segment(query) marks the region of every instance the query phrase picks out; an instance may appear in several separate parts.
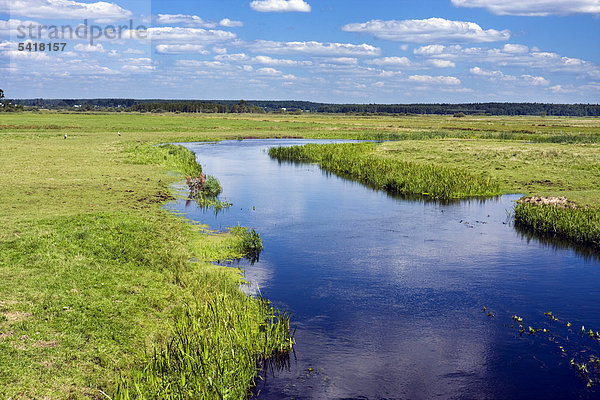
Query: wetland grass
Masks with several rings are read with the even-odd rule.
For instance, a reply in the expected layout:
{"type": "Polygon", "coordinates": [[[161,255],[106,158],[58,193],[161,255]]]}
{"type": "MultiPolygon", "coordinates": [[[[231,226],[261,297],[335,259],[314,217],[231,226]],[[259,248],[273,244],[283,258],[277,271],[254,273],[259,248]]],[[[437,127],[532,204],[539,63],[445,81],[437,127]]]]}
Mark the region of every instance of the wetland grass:
{"type": "Polygon", "coordinates": [[[371,187],[403,195],[418,195],[432,199],[447,200],[474,197],[494,196],[500,194],[500,186],[490,178],[482,175],[476,175],[459,168],[453,168],[427,163],[420,163],[380,157],[375,153],[376,145],[372,143],[361,143],[357,144],[333,144],[321,145],[309,144],[304,146],[284,147],[274,147],[269,150],[269,155],[281,161],[308,162],[318,163],[325,170],[357,180],[371,187]]]}
{"type": "Polygon", "coordinates": [[[600,209],[594,208],[569,208],[553,205],[537,205],[524,202],[516,205],[514,212],[515,223],[519,226],[524,228],[537,234],[566,239],[572,242],[594,247],[600,250],[600,209]]]}

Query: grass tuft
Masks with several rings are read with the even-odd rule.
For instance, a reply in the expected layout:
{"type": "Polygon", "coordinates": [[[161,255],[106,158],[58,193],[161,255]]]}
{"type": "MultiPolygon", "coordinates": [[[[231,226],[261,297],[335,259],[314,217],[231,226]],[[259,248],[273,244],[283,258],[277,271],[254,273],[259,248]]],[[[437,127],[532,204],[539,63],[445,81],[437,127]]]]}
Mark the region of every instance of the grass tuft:
{"type": "Polygon", "coordinates": [[[516,206],[514,211],[516,224],[535,233],[544,235],[566,239],[579,244],[588,245],[600,249],[600,209],[594,208],[567,208],[551,205],[538,205],[526,203],[521,203],[516,206]]]}

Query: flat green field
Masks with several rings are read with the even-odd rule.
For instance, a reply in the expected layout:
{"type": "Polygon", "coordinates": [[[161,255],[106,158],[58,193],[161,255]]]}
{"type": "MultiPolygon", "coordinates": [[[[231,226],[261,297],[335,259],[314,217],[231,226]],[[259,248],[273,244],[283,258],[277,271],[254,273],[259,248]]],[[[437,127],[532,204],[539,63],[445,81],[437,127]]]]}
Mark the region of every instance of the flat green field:
{"type": "MultiPolygon", "coordinates": [[[[498,182],[501,192],[567,197],[580,206],[600,207],[600,118],[490,117],[298,115],[269,114],[255,115],[124,114],[0,113],[0,333],[0,398],[103,398],[148,378],[141,373],[148,360],[146,352],[164,348],[173,335],[173,325],[190,308],[199,313],[208,303],[244,314],[251,309],[254,316],[245,324],[247,347],[267,316],[254,304],[237,295],[238,275],[205,262],[216,259],[241,255],[238,239],[232,234],[212,235],[160,210],[160,204],[172,197],[170,185],[181,180],[184,169],[176,158],[151,145],[158,143],[224,139],[292,137],[396,140],[376,146],[377,157],[463,169],[498,182]],[[192,256],[204,261],[190,264],[192,256]]],[[[237,372],[215,384],[197,383],[201,389],[218,397],[228,393],[243,393],[251,384],[253,375],[236,382],[237,372]]],[[[286,342],[281,340],[270,349],[255,349],[253,354],[267,354],[286,342]]],[[[237,367],[237,360],[224,360],[223,369],[230,372],[237,367]]],[[[221,352],[229,343],[217,341],[221,352]]],[[[255,369],[250,358],[247,369],[255,369]]]]}

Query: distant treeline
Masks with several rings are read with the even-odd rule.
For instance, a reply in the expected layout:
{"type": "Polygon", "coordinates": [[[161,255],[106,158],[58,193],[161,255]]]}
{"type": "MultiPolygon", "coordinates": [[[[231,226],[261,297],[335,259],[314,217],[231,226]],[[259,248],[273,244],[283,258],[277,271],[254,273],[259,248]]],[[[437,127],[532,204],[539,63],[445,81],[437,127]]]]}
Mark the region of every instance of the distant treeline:
{"type": "Polygon", "coordinates": [[[456,104],[338,104],[318,103],[302,101],[218,100],[171,100],[151,99],[147,100],[125,99],[22,99],[18,100],[8,100],[14,105],[51,109],[63,109],[85,111],[157,112],[206,113],[222,113],[299,112],[323,113],[368,114],[399,114],[403,115],[424,114],[452,115],[456,114],[473,115],[509,115],[513,116],[524,115],[573,116],[600,116],[600,104],[559,104],[537,103],[478,103],[456,104]]]}

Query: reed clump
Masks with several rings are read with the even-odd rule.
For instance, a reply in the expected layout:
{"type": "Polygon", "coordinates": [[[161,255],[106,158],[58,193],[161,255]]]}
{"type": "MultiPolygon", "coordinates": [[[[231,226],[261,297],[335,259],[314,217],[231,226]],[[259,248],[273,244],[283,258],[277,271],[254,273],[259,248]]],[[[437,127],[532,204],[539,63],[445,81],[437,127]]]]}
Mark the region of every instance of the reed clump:
{"type": "Polygon", "coordinates": [[[309,144],[304,146],[284,147],[274,147],[269,150],[269,155],[281,161],[308,162],[318,163],[322,168],[333,173],[355,179],[371,187],[403,195],[417,195],[433,199],[446,200],[473,197],[493,196],[500,194],[500,185],[488,177],[474,174],[462,169],[445,167],[439,165],[388,159],[375,154],[376,145],[372,143],[353,143],[351,144],[333,144],[321,145],[309,144]]]}
{"type": "Polygon", "coordinates": [[[280,313],[270,306],[266,300],[250,298],[238,290],[237,286],[231,284],[231,274],[223,273],[218,280],[214,280],[206,301],[187,306],[175,320],[171,339],[163,346],[150,355],[143,371],[133,380],[121,379],[113,399],[133,399],[137,398],[158,399],[239,399],[247,398],[257,376],[257,371],[269,358],[287,354],[293,345],[289,327],[289,315],[280,313]]]}
{"type": "Polygon", "coordinates": [[[577,208],[563,207],[559,205],[539,205],[526,202],[521,202],[514,208],[515,222],[517,225],[525,228],[537,234],[547,235],[567,239],[574,242],[594,247],[600,249],[600,209],[594,208],[577,208]]]}

